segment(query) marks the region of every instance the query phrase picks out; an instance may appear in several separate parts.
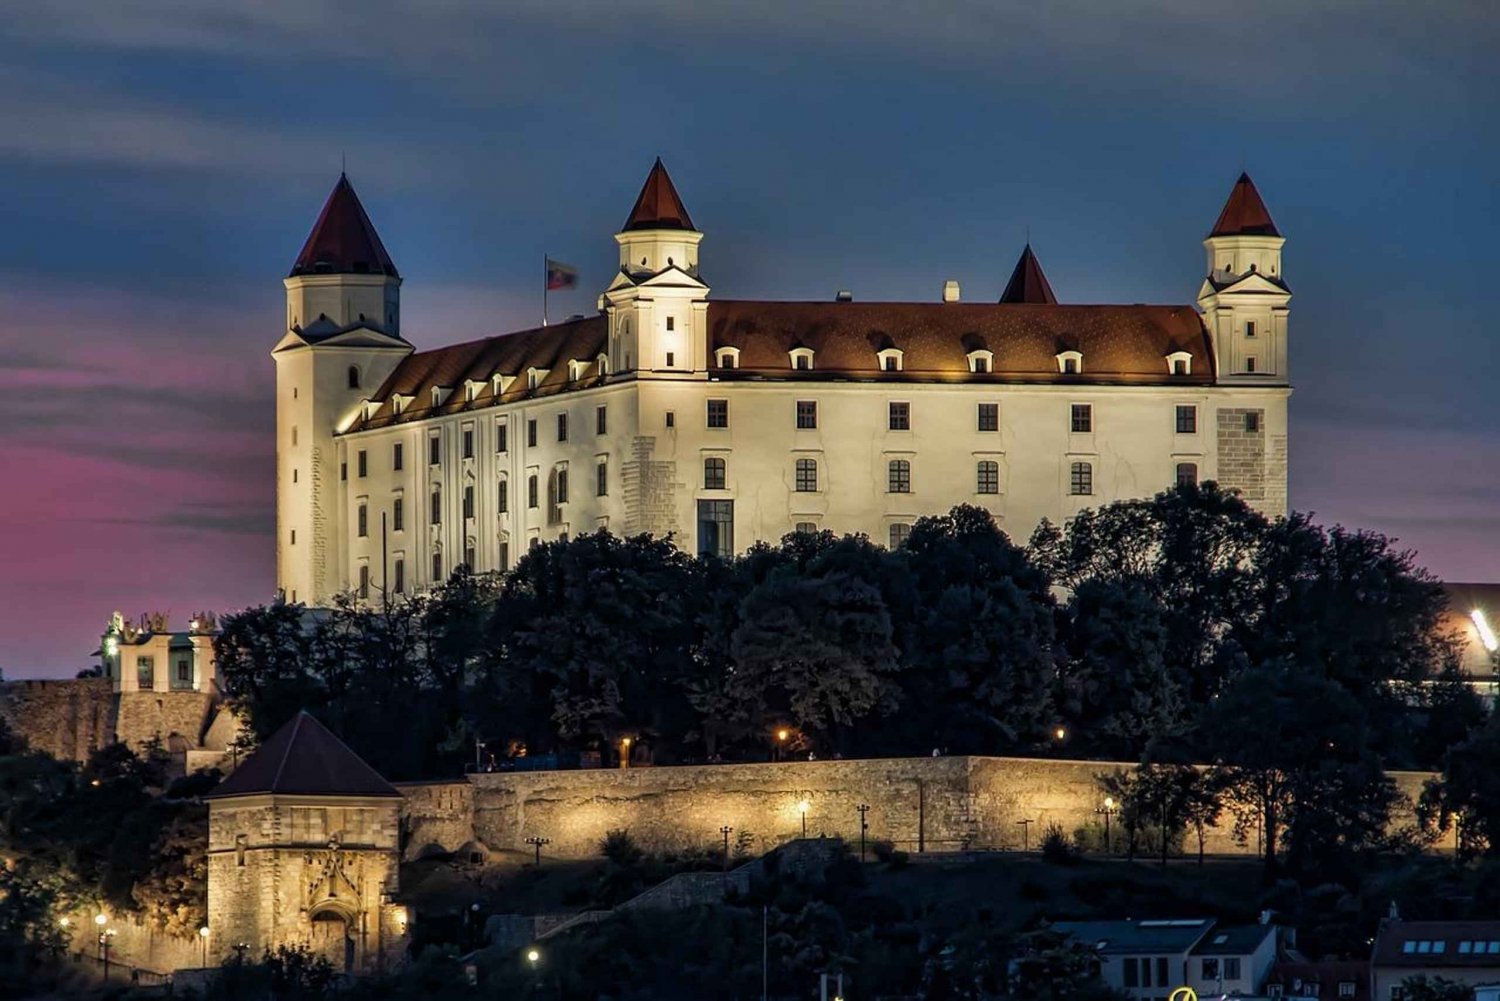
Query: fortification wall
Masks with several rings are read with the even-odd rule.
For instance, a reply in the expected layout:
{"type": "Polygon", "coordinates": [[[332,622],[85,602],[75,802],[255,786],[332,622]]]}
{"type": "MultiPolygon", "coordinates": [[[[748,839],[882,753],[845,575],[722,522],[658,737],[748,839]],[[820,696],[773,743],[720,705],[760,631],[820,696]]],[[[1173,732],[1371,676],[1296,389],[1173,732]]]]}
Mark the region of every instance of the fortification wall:
{"type": "Polygon", "coordinates": [[[465,843],[474,839],[473,788],[467,780],[395,783],[402,795],[403,860],[414,859],[435,848],[444,852],[454,852],[465,843]]]}
{"type": "Polygon", "coordinates": [[[101,678],[60,680],[19,680],[0,684],[0,715],[15,732],[25,737],[31,747],[60,759],[84,761],[94,750],[113,742],[117,724],[117,704],[110,680],[101,678]]]}
{"type": "Polygon", "coordinates": [[[174,735],[183,738],[188,746],[182,750],[199,747],[201,737],[207,727],[213,701],[209,693],[189,691],[174,691],[162,692],[119,692],[115,735],[117,740],[138,751],[145,742],[158,738],[165,747],[174,735]]]}

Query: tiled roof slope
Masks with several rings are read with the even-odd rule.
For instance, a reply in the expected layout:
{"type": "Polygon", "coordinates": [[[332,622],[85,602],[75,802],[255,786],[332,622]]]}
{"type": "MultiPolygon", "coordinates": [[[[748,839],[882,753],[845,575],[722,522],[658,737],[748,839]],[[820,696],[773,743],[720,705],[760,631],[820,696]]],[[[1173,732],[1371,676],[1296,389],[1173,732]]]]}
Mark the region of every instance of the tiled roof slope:
{"type": "Polygon", "coordinates": [[[259,794],[379,797],[400,797],[400,793],[336,736],[305,711],[299,713],[264,742],[260,747],[207,797],[217,799],[259,794]]]}
{"type": "Polygon", "coordinates": [[[290,272],[291,277],[318,274],[381,274],[399,278],[396,267],[385,249],[346,175],[341,173],[290,272]]]}
{"type": "Polygon", "coordinates": [[[1057,300],[1029,243],[1027,243],[999,301],[1005,303],[1057,304],[1057,300]]]}
{"type": "Polygon", "coordinates": [[[1247,173],[1242,173],[1234,186],[1222,212],[1210,234],[1211,237],[1244,235],[1257,235],[1276,236],[1280,235],[1258,191],[1247,173]]]}
{"type": "Polygon", "coordinates": [[[659,156],[653,166],[623,229],[627,231],[645,229],[660,229],[695,230],[692,222],[659,156]]]}
{"type": "MultiPolygon", "coordinates": [[[[709,302],[707,316],[711,370],[722,379],[937,381],[1145,385],[1205,385],[1213,383],[1213,361],[1207,333],[1196,310],[1186,305],[1071,305],[928,303],[787,302],[725,300],[709,302]],[[876,352],[890,345],[903,350],[903,372],[882,372],[876,352]],[[1083,353],[1082,374],[1060,375],[1055,355],[1070,349],[1083,353]],[[966,354],[979,348],[994,352],[991,373],[971,374],[966,354]],[[1169,376],[1166,355],[1186,350],[1192,357],[1191,376],[1169,376]],[[792,371],[788,353],[795,347],[813,348],[816,354],[812,371],[792,371]],[[735,369],[717,369],[712,353],[721,346],[741,349],[735,369]]],[[[379,409],[350,429],[361,430],[589,387],[601,380],[592,364],[580,380],[569,382],[568,360],[592,361],[607,348],[607,319],[596,316],[411,354],[403,361],[373,397],[379,409]],[[491,379],[497,372],[517,379],[497,401],[491,379]],[[527,388],[525,375],[529,367],[549,370],[535,391],[527,388]],[[393,411],[392,394],[413,398],[398,418],[393,411]],[[465,399],[464,382],[485,383],[472,402],[465,399]],[[437,408],[431,406],[434,387],[451,391],[437,408]]]]}
{"type": "Polygon", "coordinates": [[[1500,943],[1500,920],[1406,921],[1386,919],[1381,922],[1372,951],[1371,962],[1376,967],[1479,967],[1500,968],[1500,948],[1493,952],[1488,948],[1491,942],[1500,943]],[[1409,953],[1405,947],[1407,942],[1417,943],[1409,953]],[[1479,951],[1474,948],[1474,942],[1484,943],[1479,951]],[[1421,942],[1427,942],[1426,951],[1422,951],[1421,942]],[[1437,942],[1442,942],[1441,952],[1437,951],[1437,942]]]}

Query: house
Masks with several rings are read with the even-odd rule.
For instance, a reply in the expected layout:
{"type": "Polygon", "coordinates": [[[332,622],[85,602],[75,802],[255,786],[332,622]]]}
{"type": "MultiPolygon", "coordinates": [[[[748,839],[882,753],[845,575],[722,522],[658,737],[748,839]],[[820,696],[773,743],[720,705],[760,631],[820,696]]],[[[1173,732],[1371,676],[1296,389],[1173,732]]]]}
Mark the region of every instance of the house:
{"type": "Polygon", "coordinates": [[[1185,983],[1193,988],[1200,997],[1237,996],[1258,994],[1277,957],[1278,936],[1276,927],[1268,923],[1250,925],[1215,927],[1202,938],[1190,953],[1185,983]]]}
{"type": "Polygon", "coordinates": [[[1381,922],[1374,944],[1371,961],[1371,1001],[1403,1001],[1406,980],[1416,976],[1439,977],[1477,987],[1500,984],[1500,920],[1482,921],[1405,921],[1393,916],[1381,922]]]}
{"type": "Polygon", "coordinates": [[[1274,999],[1317,999],[1321,1001],[1371,1001],[1370,988],[1370,965],[1362,960],[1331,960],[1315,962],[1303,959],[1289,960],[1274,962],[1261,989],[1267,997],[1274,999]]]}
{"type": "Polygon", "coordinates": [[[1053,926],[1053,930],[1080,942],[1091,945],[1100,959],[1100,977],[1107,985],[1138,1001],[1165,1001],[1175,989],[1187,984],[1189,958],[1194,948],[1214,926],[1213,918],[1189,919],[1090,921],[1058,921],[1053,926]]]}

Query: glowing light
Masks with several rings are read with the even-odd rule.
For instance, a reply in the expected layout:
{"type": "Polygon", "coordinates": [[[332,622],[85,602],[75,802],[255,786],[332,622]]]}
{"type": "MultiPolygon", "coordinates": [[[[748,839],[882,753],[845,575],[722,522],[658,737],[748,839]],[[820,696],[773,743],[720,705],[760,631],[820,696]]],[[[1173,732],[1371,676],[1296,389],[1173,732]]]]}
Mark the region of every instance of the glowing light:
{"type": "Polygon", "coordinates": [[[527,951],[526,956],[527,961],[533,965],[537,964],[540,959],[540,953],[537,949],[533,948],[527,951]]]}
{"type": "Polygon", "coordinates": [[[805,815],[810,810],[810,803],[806,800],[801,800],[798,805],[798,809],[800,813],[805,815]]]}
{"type": "Polygon", "coordinates": [[[1104,801],[1104,805],[1106,809],[1114,809],[1115,806],[1115,802],[1112,797],[1106,797],[1104,801]]]}
{"type": "Polygon", "coordinates": [[[1061,741],[1065,740],[1067,735],[1067,730],[1063,727],[1057,727],[1054,734],[1056,740],[1061,741]]]}
{"type": "Polygon", "coordinates": [[[789,737],[789,731],[784,728],[777,730],[776,736],[778,741],[785,742],[789,737]]]}
{"type": "Polygon", "coordinates": [[[628,747],[631,745],[631,737],[624,737],[620,739],[623,746],[628,747]]]}
{"type": "Polygon", "coordinates": [[[109,657],[115,656],[118,652],[118,641],[115,637],[111,636],[105,639],[103,647],[105,655],[109,657]]]}
{"type": "Polygon", "coordinates": [[[108,918],[104,913],[99,913],[94,920],[95,924],[101,928],[107,924],[108,918]]]}
{"type": "Polygon", "coordinates": [[[59,923],[60,927],[65,929],[70,927],[70,919],[65,916],[59,919],[59,923]]]}
{"type": "Polygon", "coordinates": [[[1494,653],[1500,650],[1500,641],[1491,627],[1483,611],[1476,608],[1471,613],[1471,618],[1475,625],[1484,646],[1489,652],[1494,653]]]}

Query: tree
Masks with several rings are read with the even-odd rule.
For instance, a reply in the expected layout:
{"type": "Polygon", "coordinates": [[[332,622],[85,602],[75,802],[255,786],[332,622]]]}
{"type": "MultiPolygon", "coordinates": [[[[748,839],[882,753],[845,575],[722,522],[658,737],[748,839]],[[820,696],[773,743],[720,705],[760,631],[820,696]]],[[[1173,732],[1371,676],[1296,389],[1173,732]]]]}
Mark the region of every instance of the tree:
{"type": "Polygon", "coordinates": [[[1159,833],[1158,847],[1162,865],[1166,864],[1171,845],[1190,827],[1194,828],[1198,839],[1199,865],[1203,862],[1205,829],[1216,821],[1221,808],[1218,784],[1213,775],[1193,765],[1146,762],[1136,768],[1105,773],[1098,778],[1101,790],[1119,803],[1121,823],[1127,833],[1129,852],[1134,853],[1137,833],[1154,826],[1159,833]]]}
{"type": "Polygon", "coordinates": [[[1492,713],[1489,719],[1464,742],[1453,747],[1447,752],[1441,778],[1428,781],[1418,805],[1419,818],[1429,830],[1442,834],[1457,824],[1460,851],[1466,858],[1482,851],[1488,857],[1500,857],[1500,770],[1494,766],[1500,759],[1500,713],[1492,713]]]}
{"type": "Polygon", "coordinates": [[[269,605],[255,607],[224,618],[214,642],[216,676],[228,702],[248,723],[255,735],[262,740],[302,709],[312,709],[323,705],[328,694],[318,675],[315,660],[315,637],[308,610],[302,605],[279,600],[269,605]]]}
{"type": "Polygon", "coordinates": [[[1402,996],[1405,1001],[1473,1001],[1475,994],[1474,988],[1470,984],[1437,976],[1430,977],[1424,974],[1418,974],[1407,978],[1402,983],[1402,996]]]}

